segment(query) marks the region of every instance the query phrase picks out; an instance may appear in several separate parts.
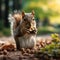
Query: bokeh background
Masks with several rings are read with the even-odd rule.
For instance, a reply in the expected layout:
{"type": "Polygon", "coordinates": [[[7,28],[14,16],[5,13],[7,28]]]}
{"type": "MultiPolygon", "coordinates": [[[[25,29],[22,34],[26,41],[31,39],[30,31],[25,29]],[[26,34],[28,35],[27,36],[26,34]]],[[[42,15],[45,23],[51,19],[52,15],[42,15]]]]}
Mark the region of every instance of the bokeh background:
{"type": "Polygon", "coordinates": [[[0,0],[0,37],[3,36],[10,36],[11,35],[10,32],[10,25],[8,21],[8,17],[9,13],[13,12],[14,10],[18,10],[23,11],[23,10],[28,13],[29,11],[30,13],[33,9],[35,12],[35,19],[37,23],[37,28],[38,30],[37,35],[49,34],[54,33],[60,33],[60,0],[0,0]]]}

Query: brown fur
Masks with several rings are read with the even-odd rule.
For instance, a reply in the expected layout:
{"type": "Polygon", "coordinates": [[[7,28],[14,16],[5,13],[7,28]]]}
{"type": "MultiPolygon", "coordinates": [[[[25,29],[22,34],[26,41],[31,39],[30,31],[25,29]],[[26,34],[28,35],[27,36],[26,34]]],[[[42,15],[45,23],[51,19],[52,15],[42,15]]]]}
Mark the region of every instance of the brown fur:
{"type": "Polygon", "coordinates": [[[14,27],[15,30],[19,24],[19,23],[22,19],[22,15],[18,13],[14,14],[13,13],[13,17],[14,17],[16,21],[14,27]]]}
{"type": "Polygon", "coordinates": [[[15,41],[16,41],[16,45],[17,49],[24,48],[33,48],[36,44],[36,38],[35,40],[37,30],[36,27],[36,23],[34,17],[34,12],[30,13],[25,14],[27,13],[22,12],[21,16],[19,13],[13,14],[14,20],[15,18],[15,24],[14,22],[12,28],[13,26],[13,33],[15,41]]]}

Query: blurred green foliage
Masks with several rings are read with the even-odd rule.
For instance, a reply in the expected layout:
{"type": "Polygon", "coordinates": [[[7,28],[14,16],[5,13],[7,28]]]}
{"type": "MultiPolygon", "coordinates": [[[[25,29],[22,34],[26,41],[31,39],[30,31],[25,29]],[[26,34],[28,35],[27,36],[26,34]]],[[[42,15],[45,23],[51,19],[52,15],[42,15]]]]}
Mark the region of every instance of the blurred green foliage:
{"type": "Polygon", "coordinates": [[[38,35],[43,34],[47,34],[56,33],[60,33],[60,28],[57,28],[57,29],[51,26],[41,26],[43,27],[38,27],[38,32],[37,33],[38,35]]]}
{"type": "Polygon", "coordinates": [[[11,34],[10,29],[8,28],[2,28],[4,29],[0,30],[0,37],[3,36],[10,36],[11,34]]]}
{"type": "Polygon", "coordinates": [[[0,30],[4,29],[3,28],[3,20],[0,20],[0,30]]]}
{"type": "Polygon", "coordinates": [[[60,57],[60,36],[59,35],[55,33],[56,34],[52,34],[51,36],[53,40],[52,40],[51,44],[47,45],[39,50],[42,52],[45,53],[46,51],[46,53],[51,55],[54,56],[58,56],[59,55],[60,57]],[[57,38],[59,39],[56,39],[57,38]]]}
{"type": "MultiPolygon", "coordinates": [[[[44,26],[42,25],[43,26],[38,26],[38,33],[36,34],[40,35],[38,34],[43,34],[53,33],[57,32],[55,33],[60,33],[60,27],[58,28],[57,28],[53,26],[49,26],[50,22],[49,19],[51,16],[55,16],[53,17],[58,16],[60,15],[60,13],[58,13],[58,12],[53,10],[49,8],[47,9],[49,10],[45,11],[44,10],[41,5],[40,7],[34,6],[35,7],[30,6],[32,2],[33,3],[36,3],[36,6],[39,1],[41,3],[47,5],[48,0],[22,0],[22,9],[20,10],[23,10],[28,13],[32,11],[33,9],[35,12],[35,17],[36,21],[40,22],[38,20],[40,20],[42,24],[44,24],[44,26]],[[46,21],[44,22],[45,18],[46,16],[48,19],[46,23],[46,21]],[[37,18],[38,18],[39,19],[37,19],[37,18]],[[46,25],[46,26],[45,27],[45,25],[46,25]]],[[[3,22],[4,24],[4,20],[0,20],[0,35],[8,35],[6,36],[11,35],[10,32],[10,28],[5,28],[3,22]]],[[[10,9],[9,7],[9,12],[13,11],[12,10],[11,8],[12,8],[12,4],[11,7],[10,9]]],[[[13,4],[11,2],[9,3],[13,4]]],[[[12,1],[14,0],[10,0],[12,1]]],[[[18,1],[17,0],[17,2],[18,2],[18,1]]],[[[37,24],[38,24],[38,23],[37,22],[37,24]]],[[[55,25],[56,27],[56,24],[55,25]]]]}
{"type": "Polygon", "coordinates": [[[2,31],[5,36],[10,36],[11,34],[10,29],[8,28],[4,28],[3,31],[2,31]]]}
{"type": "Polygon", "coordinates": [[[10,28],[5,28],[3,22],[3,20],[0,20],[0,36],[10,36],[11,35],[10,28]]]}
{"type": "Polygon", "coordinates": [[[37,2],[42,2],[43,4],[47,4],[47,1],[49,0],[25,0],[27,1],[23,0],[25,3],[23,5],[23,9],[21,10],[24,10],[26,12],[31,12],[33,9],[35,12],[36,17],[38,17],[42,18],[52,16],[56,16],[60,15],[60,13],[57,12],[52,10],[53,9],[48,8],[48,10],[46,11],[43,10],[42,6],[39,7],[35,6],[37,7],[33,6],[35,7],[30,6],[31,4],[31,2],[36,2],[37,5],[37,2]]]}

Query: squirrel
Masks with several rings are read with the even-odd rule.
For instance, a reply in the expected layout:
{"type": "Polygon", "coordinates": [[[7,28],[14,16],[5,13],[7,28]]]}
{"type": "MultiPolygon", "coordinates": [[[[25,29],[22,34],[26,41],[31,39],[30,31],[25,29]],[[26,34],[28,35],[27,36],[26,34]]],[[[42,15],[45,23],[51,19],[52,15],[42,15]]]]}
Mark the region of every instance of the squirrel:
{"type": "Polygon", "coordinates": [[[36,36],[37,32],[36,23],[34,16],[35,14],[33,10],[31,13],[24,13],[26,12],[19,13],[17,10],[15,13],[11,14],[10,13],[9,20],[11,24],[10,23],[11,27],[11,31],[13,32],[11,32],[15,40],[17,49],[24,48],[33,48],[36,44],[36,36]]]}

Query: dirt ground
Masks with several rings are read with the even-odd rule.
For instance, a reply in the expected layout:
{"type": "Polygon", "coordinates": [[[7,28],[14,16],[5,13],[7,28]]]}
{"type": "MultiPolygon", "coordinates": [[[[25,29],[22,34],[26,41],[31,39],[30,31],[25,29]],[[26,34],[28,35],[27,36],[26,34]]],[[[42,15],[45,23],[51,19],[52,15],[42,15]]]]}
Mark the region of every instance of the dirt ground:
{"type": "MultiPolygon", "coordinates": [[[[60,60],[60,57],[58,58],[50,56],[45,53],[40,52],[41,43],[40,45],[38,42],[35,49],[26,49],[22,48],[22,49],[18,51],[19,50],[10,50],[12,51],[2,50],[0,52],[0,60],[60,60]]],[[[5,44],[9,44],[10,43],[15,44],[15,42],[12,37],[1,37],[0,40],[0,48],[2,45],[1,46],[2,42],[5,44]]],[[[51,39],[50,35],[45,35],[47,36],[42,35],[44,36],[37,36],[37,40],[40,41],[40,40],[45,41],[47,39],[51,40],[49,39],[51,39]]],[[[43,46],[44,46],[44,45],[43,44],[43,46]]]]}

